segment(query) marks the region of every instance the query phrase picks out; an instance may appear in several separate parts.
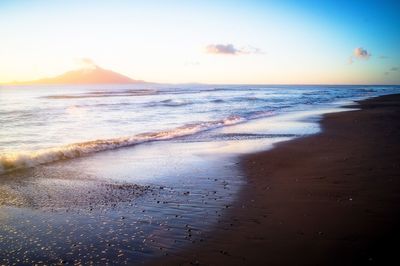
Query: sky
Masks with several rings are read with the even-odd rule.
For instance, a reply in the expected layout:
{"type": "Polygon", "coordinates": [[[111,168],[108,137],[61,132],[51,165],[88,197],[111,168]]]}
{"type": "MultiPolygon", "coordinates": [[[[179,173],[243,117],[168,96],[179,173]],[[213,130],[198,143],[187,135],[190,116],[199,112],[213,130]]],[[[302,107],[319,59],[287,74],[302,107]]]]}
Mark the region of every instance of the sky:
{"type": "Polygon", "coordinates": [[[54,76],[79,67],[84,60],[91,60],[103,68],[115,71],[135,79],[163,83],[188,83],[193,82],[217,84],[400,84],[400,1],[313,1],[309,0],[277,1],[222,1],[190,1],[151,1],[28,1],[18,0],[10,1],[0,0],[0,82],[22,81],[54,76]]]}

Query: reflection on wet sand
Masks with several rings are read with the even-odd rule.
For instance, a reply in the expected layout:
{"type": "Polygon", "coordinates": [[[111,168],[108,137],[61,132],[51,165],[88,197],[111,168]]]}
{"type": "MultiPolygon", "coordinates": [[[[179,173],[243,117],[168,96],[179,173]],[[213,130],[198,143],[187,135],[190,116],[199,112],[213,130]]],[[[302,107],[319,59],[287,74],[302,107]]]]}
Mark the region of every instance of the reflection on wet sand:
{"type": "MultiPolygon", "coordinates": [[[[171,144],[160,143],[145,145],[129,149],[123,149],[93,156],[51,164],[3,175],[0,181],[0,209],[3,217],[0,229],[0,251],[1,263],[10,264],[17,262],[24,264],[31,264],[43,262],[58,263],[137,263],[159,256],[166,256],[198,241],[204,241],[206,233],[213,227],[232,201],[242,182],[232,160],[225,160],[223,164],[217,164],[216,158],[193,155],[189,148],[185,154],[185,145],[181,143],[171,144]],[[171,151],[177,154],[173,160],[169,158],[171,151]],[[154,165],[165,166],[163,170],[154,165]],[[157,154],[157,156],[146,156],[146,154],[157,154]]],[[[192,143],[187,146],[200,151],[199,144],[192,143]]]]}
{"type": "Polygon", "coordinates": [[[313,121],[273,123],[269,119],[256,121],[248,125],[253,133],[247,133],[244,125],[234,126],[172,141],[165,141],[144,144],[129,148],[113,150],[97,154],[12,172],[2,176],[0,180],[0,211],[2,218],[0,229],[0,262],[4,264],[33,264],[43,262],[54,264],[62,263],[79,264],[103,264],[107,263],[122,264],[141,263],[158,256],[169,256],[197,242],[207,242],[207,236],[213,228],[226,225],[223,216],[232,204],[245,181],[238,165],[237,155],[269,148],[276,142],[317,131],[318,127],[313,121]]]}

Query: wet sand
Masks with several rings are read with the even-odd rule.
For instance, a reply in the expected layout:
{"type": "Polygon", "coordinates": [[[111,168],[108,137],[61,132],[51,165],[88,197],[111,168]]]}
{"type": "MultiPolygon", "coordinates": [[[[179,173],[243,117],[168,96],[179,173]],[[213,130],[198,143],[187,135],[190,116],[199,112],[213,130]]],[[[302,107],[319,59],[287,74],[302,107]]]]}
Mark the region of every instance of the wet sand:
{"type": "Polygon", "coordinates": [[[335,265],[367,265],[371,264],[384,265],[389,262],[393,265],[400,263],[396,251],[400,234],[400,147],[400,94],[380,97],[360,102],[360,110],[325,115],[321,123],[323,133],[279,144],[273,150],[245,156],[241,162],[248,179],[248,183],[243,190],[239,199],[209,237],[202,243],[194,245],[186,252],[153,263],[161,265],[335,265]]]}
{"type": "Polygon", "coordinates": [[[202,241],[216,222],[227,212],[226,206],[233,202],[242,183],[242,174],[237,169],[236,161],[219,155],[204,154],[204,142],[182,143],[162,142],[142,144],[136,147],[105,152],[90,156],[57,162],[11,172],[0,176],[0,265],[135,265],[144,263],[158,257],[166,257],[170,254],[181,252],[194,243],[202,241]]]}

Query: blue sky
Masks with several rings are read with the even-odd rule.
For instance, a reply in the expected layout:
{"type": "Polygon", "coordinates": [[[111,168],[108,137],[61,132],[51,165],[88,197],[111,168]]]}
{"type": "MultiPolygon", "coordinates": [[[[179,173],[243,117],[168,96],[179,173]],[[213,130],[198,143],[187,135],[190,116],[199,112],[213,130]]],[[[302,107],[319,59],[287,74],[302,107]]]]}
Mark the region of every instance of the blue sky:
{"type": "Polygon", "coordinates": [[[16,80],[27,80],[56,75],[79,66],[82,58],[89,58],[102,67],[120,72],[133,78],[151,81],[178,83],[185,82],[270,84],[274,83],[287,84],[400,84],[400,1],[390,1],[84,1],[0,1],[0,83],[16,80]]]}

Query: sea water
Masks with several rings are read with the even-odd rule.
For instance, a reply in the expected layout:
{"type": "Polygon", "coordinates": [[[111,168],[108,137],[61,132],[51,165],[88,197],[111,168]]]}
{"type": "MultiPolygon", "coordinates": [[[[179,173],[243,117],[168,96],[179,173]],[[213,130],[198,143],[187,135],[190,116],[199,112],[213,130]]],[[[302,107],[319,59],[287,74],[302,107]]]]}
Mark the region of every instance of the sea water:
{"type": "Polygon", "coordinates": [[[159,256],[172,256],[189,247],[209,240],[213,229],[236,230],[236,222],[225,218],[247,181],[240,167],[238,155],[268,149],[278,142],[320,132],[318,121],[322,114],[347,110],[339,107],[360,99],[399,92],[398,86],[267,86],[147,85],[0,87],[0,264],[68,263],[73,264],[125,264],[142,263],[159,256]]]}
{"type": "MultiPolygon", "coordinates": [[[[239,86],[179,85],[181,86],[141,84],[136,85],[36,86],[0,86],[0,173],[20,168],[33,167],[37,165],[132,145],[159,140],[171,140],[262,118],[276,116],[281,114],[320,109],[340,102],[393,93],[400,89],[395,86],[239,86]]],[[[263,136],[253,135],[256,139],[263,136]]],[[[245,138],[251,138],[250,134],[245,138]]]]}

